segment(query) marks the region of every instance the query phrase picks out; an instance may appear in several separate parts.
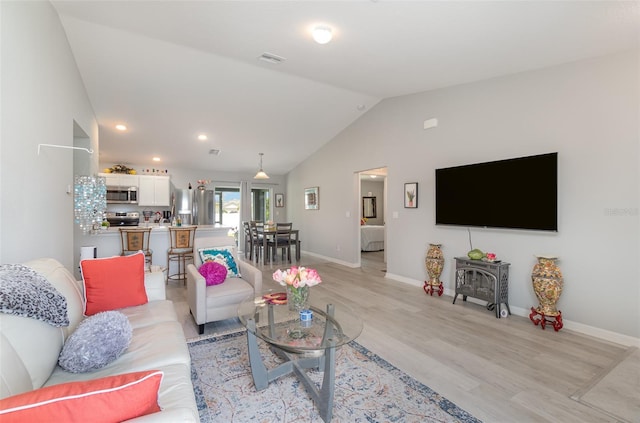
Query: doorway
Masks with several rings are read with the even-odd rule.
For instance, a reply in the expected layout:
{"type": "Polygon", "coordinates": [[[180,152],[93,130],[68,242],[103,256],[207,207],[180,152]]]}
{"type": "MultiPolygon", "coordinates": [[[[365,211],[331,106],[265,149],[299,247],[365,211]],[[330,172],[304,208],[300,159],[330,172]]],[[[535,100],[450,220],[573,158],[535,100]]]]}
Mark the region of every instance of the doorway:
{"type": "Polygon", "coordinates": [[[251,188],[251,214],[252,220],[267,222],[272,220],[271,217],[271,189],[251,188]]]}
{"type": "Polygon", "coordinates": [[[386,271],[387,252],[386,243],[386,218],[387,206],[386,202],[387,186],[387,167],[382,167],[358,172],[360,184],[359,189],[360,239],[359,243],[360,249],[360,262],[362,268],[371,268],[386,271]]]}
{"type": "Polygon", "coordinates": [[[239,228],[240,202],[240,192],[239,188],[228,188],[216,187],[214,193],[214,222],[223,226],[228,226],[234,228],[239,228]]]}

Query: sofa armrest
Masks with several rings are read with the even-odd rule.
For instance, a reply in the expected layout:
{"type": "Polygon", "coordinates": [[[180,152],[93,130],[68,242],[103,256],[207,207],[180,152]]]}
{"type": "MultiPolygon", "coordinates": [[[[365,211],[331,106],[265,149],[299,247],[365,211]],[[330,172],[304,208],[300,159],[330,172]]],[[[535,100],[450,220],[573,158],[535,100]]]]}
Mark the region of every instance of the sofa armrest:
{"type": "Polygon", "coordinates": [[[245,261],[239,260],[238,263],[239,270],[243,280],[247,281],[247,282],[253,286],[255,295],[258,296],[262,294],[262,272],[257,268],[250,263],[245,261]]]}
{"type": "Polygon", "coordinates": [[[206,323],[206,280],[199,272],[194,264],[187,264],[187,301],[190,309],[197,324],[200,325],[206,323]]]}
{"type": "Polygon", "coordinates": [[[164,272],[146,272],[145,275],[145,288],[147,295],[149,301],[166,300],[166,292],[165,283],[164,272]]]}

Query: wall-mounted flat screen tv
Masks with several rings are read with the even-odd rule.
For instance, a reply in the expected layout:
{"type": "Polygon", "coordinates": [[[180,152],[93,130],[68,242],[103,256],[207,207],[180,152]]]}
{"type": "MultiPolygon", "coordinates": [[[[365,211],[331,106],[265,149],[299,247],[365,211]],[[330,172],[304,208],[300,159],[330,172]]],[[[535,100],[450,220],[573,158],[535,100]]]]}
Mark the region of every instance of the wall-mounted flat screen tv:
{"type": "Polygon", "coordinates": [[[557,214],[557,153],[544,154],[447,168],[435,169],[436,225],[451,225],[553,231],[558,231],[557,214]]]}

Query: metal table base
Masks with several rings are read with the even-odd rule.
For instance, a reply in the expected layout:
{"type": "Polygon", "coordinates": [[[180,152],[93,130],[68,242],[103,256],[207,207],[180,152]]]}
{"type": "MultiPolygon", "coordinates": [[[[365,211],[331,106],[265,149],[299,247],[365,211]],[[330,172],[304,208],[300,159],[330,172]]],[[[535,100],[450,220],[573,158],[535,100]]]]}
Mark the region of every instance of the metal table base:
{"type": "MultiPolygon", "coordinates": [[[[336,347],[331,345],[331,339],[333,332],[332,325],[327,324],[325,330],[324,337],[329,346],[316,356],[307,358],[302,350],[298,353],[285,350],[270,343],[271,350],[285,360],[285,362],[271,369],[267,369],[261,357],[255,333],[256,329],[255,321],[250,318],[247,322],[247,338],[250,363],[254,384],[257,390],[266,389],[269,383],[283,376],[295,373],[309,394],[316,403],[321,417],[325,423],[330,422],[332,418],[335,384],[335,363],[336,347]],[[313,368],[323,372],[323,380],[320,390],[304,370],[313,368]]],[[[333,315],[333,305],[327,305],[327,314],[333,315]]],[[[270,312],[270,326],[273,325],[270,312]]]]}

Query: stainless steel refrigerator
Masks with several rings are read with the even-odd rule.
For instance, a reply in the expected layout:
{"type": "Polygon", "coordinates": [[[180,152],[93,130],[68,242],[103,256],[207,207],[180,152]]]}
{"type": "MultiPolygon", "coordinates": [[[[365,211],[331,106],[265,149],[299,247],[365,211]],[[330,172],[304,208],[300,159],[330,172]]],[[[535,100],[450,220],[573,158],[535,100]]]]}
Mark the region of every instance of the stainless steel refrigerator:
{"type": "Polygon", "coordinates": [[[174,191],[174,195],[172,207],[172,211],[174,216],[180,216],[184,224],[192,224],[193,220],[193,201],[194,197],[193,194],[194,190],[184,189],[177,189],[174,191]]]}
{"type": "Polygon", "coordinates": [[[215,225],[214,206],[215,203],[214,198],[214,190],[206,190],[194,189],[193,192],[193,224],[198,225],[215,225]]]}

